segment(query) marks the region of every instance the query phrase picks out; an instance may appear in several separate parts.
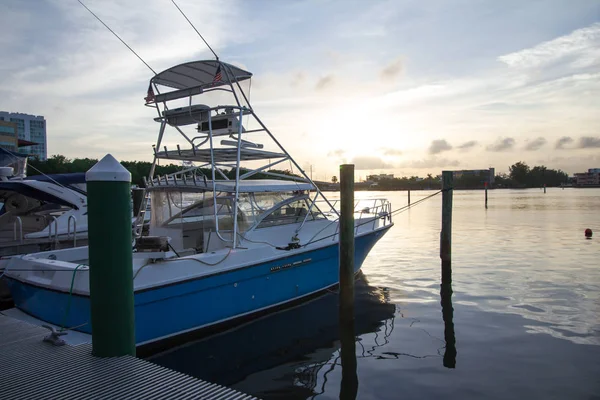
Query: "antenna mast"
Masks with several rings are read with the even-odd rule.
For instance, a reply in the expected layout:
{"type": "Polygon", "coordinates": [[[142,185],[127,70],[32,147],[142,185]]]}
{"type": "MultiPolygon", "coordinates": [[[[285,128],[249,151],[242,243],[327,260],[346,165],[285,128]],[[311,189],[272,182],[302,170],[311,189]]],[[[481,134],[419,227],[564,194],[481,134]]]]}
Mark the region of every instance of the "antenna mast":
{"type": "Polygon", "coordinates": [[[207,42],[196,28],[181,9],[176,3],[174,0],[171,0],[172,2],[179,11],[183,16],[196,32],[198,35],[204,42],[209,49],[213,54],[218,62],[219,58],[215,52],[207,42]]]}
{"type": "Polygon", "coordinates": [[[148,68],[156,75],[156,73],[138,54],[123,40],[106,24],[94,13],[80,0],[76,0],[87,10],[100,22],[116,37],[143,63],[148,68]]]}

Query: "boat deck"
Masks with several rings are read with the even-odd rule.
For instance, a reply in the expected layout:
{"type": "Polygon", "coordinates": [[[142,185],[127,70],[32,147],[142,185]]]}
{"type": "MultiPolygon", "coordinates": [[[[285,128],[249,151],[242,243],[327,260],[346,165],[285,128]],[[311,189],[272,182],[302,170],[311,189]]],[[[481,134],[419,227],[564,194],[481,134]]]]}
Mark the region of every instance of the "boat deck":
{"type": "Polygon", "coordinates": [[[0,314],[0,391],[2,399],[65,399],[69,398],[86,399],[149,399],[153,398],[168,399],[184,398],[189,399],[226,399],[237,400],[256,399],[251,396],[220,385],[212,384],[131,356],[104,358],[98,358],[91,355],[91,344],[55,346],[42,340],[50,332],[43,328],[0,314]]]}
{"type": "MultiPolygon", "coordinates": [[[[27,239],[23,241],[15,240],[6,240],[0,241],[0,256],[4,257],[7,256],[19,255],[33,253],[47,250],[48,248],[59,249],[72,248],[74,244],[73,239],[60,239],[57,244],[54,239],[42,238],[37,239],[27,239]]],[[[87,238],[78,238],[76,244],[80,246],[86,246],[88,242],[87,238]]]]}

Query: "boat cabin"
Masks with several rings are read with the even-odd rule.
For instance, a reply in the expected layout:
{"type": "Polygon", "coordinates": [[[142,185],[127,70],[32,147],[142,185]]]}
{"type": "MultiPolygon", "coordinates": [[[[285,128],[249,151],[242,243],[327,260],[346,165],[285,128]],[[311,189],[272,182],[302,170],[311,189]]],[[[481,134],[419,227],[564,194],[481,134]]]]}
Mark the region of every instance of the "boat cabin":
{"type": "Polygon", "coordinates": [[[269,227],[295,224],[299,226],[306,222],[326,218],[324,214],[313,204],[309,195],[313,185],[289,181],[262,179],[264,180],[241,180],[238,189],[238,202],[235,201],[234,181],[218,181],[213,186],[212,181],[185,184],[182,182],[157,185],[148,188],[151,198],[150,236],[168,237],[173,250],[179,253],[206,253],[232,246],[234,233],[237,232],[237,242],[243,245],[244,240],[252,241],[249,237],[253,231],[269,227]]]}

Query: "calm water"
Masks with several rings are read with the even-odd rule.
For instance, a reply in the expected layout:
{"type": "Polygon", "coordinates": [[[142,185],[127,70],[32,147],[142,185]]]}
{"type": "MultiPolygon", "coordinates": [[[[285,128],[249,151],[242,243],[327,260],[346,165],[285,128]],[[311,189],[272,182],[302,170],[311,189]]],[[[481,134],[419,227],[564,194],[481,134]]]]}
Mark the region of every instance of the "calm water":
{"type": "MultiPolygon", "coordinates": [[[[482,191],[458,191],[454,193],[453,238],[453,317],[456,357],[445,346],[453,339],[449,328],[445,336],[440,295],[439,233],[441,218],[441,196],[437,196],[394,217],[395,225],[373,250],[363,265],[363,275],[356,288],[356,350],[358,385],[356,397],[362,399],[434,398],[471,399],[491,398],[600,399],[600,189],[549,189],[546,195],[540,189],[489,191],[489,209],[484,208],[482,191]],[[585,241],[583,232],[589,226],[597,237],[585,241]]],[[[233,331],[179,348],[153,358],[154,362],[207,380],[227,385],[266,399],[339,399],[342,374],[336,294],[328,294],[308,304],[270,316],[233,331]]],[[[388,197],[396,209],[406,204],[406,192],[357,192],[357,197],[388,197]]],[[[412,202],[433,192],[412,192],[412,202]]]]}

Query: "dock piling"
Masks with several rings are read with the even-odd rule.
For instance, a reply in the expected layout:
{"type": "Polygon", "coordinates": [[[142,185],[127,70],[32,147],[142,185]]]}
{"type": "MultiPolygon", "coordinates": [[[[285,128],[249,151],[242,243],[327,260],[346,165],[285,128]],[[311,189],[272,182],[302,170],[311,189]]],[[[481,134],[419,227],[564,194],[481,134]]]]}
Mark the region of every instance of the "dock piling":
{"type": "Polygon", "coordinates": [[[339,250],[340,254],[339,269],[339,279],[340,311],[345,310],[351,310],[352,320],[354,317],[353,309],[354,305],[354,232],[355,228],[354,223],[354,165],[350,164],[345,164],[340,166],[340,190],[341,202],[339,229],[340,233],[339,250]]]}
{"type": "Polygon", "coordinates": [[[440,250],[442,283],[451,283],[451,238],[452,216],[453,177],[453,171],[442,171],[442,225],[440,237],[440,250]]]}
{"type": "Polygon", "coordinates": [[[409,188],[408,190],[408,203],[409,207],[411,203],[411,192],[409,188]]]}
{"type": "Polygon", "coordinates": [[[543,185],[544,194],[546,194],[546,184],[543,185]]]}
{"type": "Polygon", "coordinates": [[[339,321],[340,337],[342,346],[341,351],[342,376],[340,392],[340,399],[355,399],[358,386],[354,318],[354,250],[355,238],[354,233],[355,229],[354,216],[354,165],[350,164],[340,165],[340,193],[341,199],[340,222],[340,242],[339,247],[340,253],[339,276],[339,321]]]}
{"type": "Polygon", "coordinates": [[[131,195],[131,175],[112,155],[108,154],[86,173],[88,197],[88,226],[89,243],[91,328],[92,332],[92,355],[100,357],[110,357],[128,355],[135,356],[135,336],[132,258],[131,195]]]}

